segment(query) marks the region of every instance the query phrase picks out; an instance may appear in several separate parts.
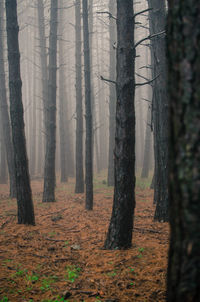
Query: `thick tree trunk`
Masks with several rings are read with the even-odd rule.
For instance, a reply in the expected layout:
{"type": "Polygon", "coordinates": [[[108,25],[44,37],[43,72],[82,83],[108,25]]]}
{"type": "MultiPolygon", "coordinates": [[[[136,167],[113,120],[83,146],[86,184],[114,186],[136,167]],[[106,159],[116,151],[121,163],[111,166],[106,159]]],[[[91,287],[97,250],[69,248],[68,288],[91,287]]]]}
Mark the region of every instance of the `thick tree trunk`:
{"type": "Polygon", "coordinates": [[[114,155],[115,179],[114,198],[112,215],[107,236],[105,243],[105,248],[110,249],[117,249],[130,248],[132,240],[133,220],[135,204],[135,196],[134,192],[135,186],[135,178],[134,174],[135,164],[135,122],[134,99],[134,72],[135,50],[133,46],[134,44],[134,29],[133,6],[133,0],[127,0],[125,1],[117,0],[117,85],[117,97],[116,120],[115,150],[114,155]]]}
{"type": "Polygon", "coordinates": [[[84,191],[84,185],[83,164],[83,121],[82,98],[82,59],[81,61],[82,55],[81,56],[82,51],[81,30],[81,5],[80,0],[76,0],[75,5],[75,22],[76,47],[75,51],[76,73],[76,176],[75,193],[83,193],[84,191]]]}
{"type": "Polygon", "coordinates": [[[195,302],[200,301],[200,293],[199,289],[200,281],[200,204],[199,200],[200,194],[200,89],[200,10],[200,5],[199,1],[191,0],[182,1],[177,0],[169,2],[168,33],[168,52],[169,84],[170,114],[170,153],[169,190],[170,198],[169,206],[171,231],[167,283],[167,302],[195,302]]]}
{"type": "Polygon", "coordinates": [[[47,114],[46,118],[47,122],[46,134],[47,135],[46,140],[45,156],[44,179],[44,183],[43,202],[54,202],[55,200],[55,166],[56,137],[56,86],[57,64],[57,20],[58,4],[57,0],[51,0],[51,9],[50,26],[49,49],[49,68],[48,91],[48,95],[47,114]]]}
{"type": "MultiPolygon", "coordinates": [[[[116,89],[114,85],[110,83],[109,94],[110,92],[109,99],[109,142],[108,163],[108,173],[107,182],[108,186],[113,186],[114,184],[114,149],[115,127],[115,121],[116,99],[116,89]]],[[[116,51],[114,47],[115,47],[117,39],[116,34],[116,23],[114,19],[110,18],[109,30],[110,46],[110,72],[109,72],[111,81],[112,80],[116,80],[116,51]]],[[[116,14],[116,1],[114,0],[110,0],[109,3],[109,11],[114,17],[116,14]]]]}
{"type": "Polygon", "coordinates": [[[27,157],[25,135],[24,130],[23,109],[21,88],[22,86],[20,71],[20,59],[18,38],[18,34],[19,30],[17,18],[17,5],[16,0],[6,0],[6,10],[7,32],[8,57],[9,69],[9,78],[10,100],[10,111],[12,130],[12,137],[14,150],[14,154],[15,172],[17,193],[18,215],[18,223],[23,224],[35,224],[34,210],[33,206],[31,189],[30,184],[30,178],[28,168],[28,161],[27,157]]]}
{"type": "Polygon", "coordinates": [[[91,96],[91,89],[90,66],[90,55],[89,40],[88,17],[88,0],[82,0],[83,14],[83,22],[84,44],[84,63],[85,85],[85,103],[86,117],[85,115],[86,123],[86,137],[85,148],[86,152],[85,159],[85,172],[86,194],[86,205],[85,205],[87,210],[93,210],[93,169],[92,140],[92,126],[93,128],[92,119],[91,96]]]}
{"type": "MultiPolygon", "coordinates": [[[[156,209],[154,219],[158,221],[168,221],[168,182],[167,178],[168,172],[168,97],[166,87],[167,83],[166,70],[166,40],[164,35],[161,35],[151,40],[152,54],[152,63],[154,67],[154,71],[153,72],[155,76],[160,75],[155,82],[153,94],[153,112],[154,134],[154,142],[155,164],[155,186],[154,201],[156,204],[156,209]]],[[[165,30],[166,19],[165,0],[148,0],[150,8],[154,8],[149,12],[150,20],[150,33],[153,34],[159,33],[165,30]]]]}
{"type": "Polygon", "coordinates": [[[10,196],[11,198],[16,197],[16,183],[15,178],[14,163],[13,144],[12,146],[11,132],[10,121],[8,109],[6,90],[5,76],[4,55],[4,38],[3,40],[4,24],[3,26],[4,15],[3,13],[4,9],[3,0],[0,0],[0,106],[0,110],[2,125],[1,124],[2,128],[3,139],[5,146],[7,161],[9,174],[10,184],[10,196]]]}

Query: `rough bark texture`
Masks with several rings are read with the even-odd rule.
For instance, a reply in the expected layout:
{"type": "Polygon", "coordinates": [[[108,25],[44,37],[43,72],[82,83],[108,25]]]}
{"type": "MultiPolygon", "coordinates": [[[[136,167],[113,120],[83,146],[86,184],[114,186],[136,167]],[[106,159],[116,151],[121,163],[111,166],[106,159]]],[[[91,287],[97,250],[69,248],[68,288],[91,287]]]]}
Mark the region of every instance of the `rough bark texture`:
{"type": "MultiPolygon", "coordinates": [[[[110,84],[109,93],[110,91],[109,102],[109,143],[108,164],[108,175],[107,180],[108,186],[113,186],[114,184],[114,148],[115,126],[115,119],[116,97],[116,91],[115,86],[114,84],[110,84]]],[[[116,35],[116,21],[112,18],[110,18],[109,30],[110,40],[110,79],[115,81],[116,77],[116,50],[114,49],[114,45],[116,45],[117,38],[116,35]]],[[[109,3],[109,11],[114,17],[116,14],[116,1],[114,0],[110,0],[109,3]]]]}
{"type": "Polygon", "coordinates": [[[135,123],[134,100],[134,69],[135,51],[133,46],[134,44],[134,30],[133,7],[133,0],[128,0],[124,1],[118,0],[117,3],[117,65],[117,97],[116,120],[115,149],[114,155],[115,179],[114,198],[112,215],[105,244],[105,249],[121,249],[130,247],[132,241],[133,219],[135,204],[135,194],[134,196],[135,180],[134,172],[135,166],[135,123]]]}
{"type": "Polygon", "coordinates": [[[83,14],[83,22],[84,44],[84,64],[85,86],[85,108],[86,112],[85,116],[86,122],[86,137],[85,148],[86,152],[85,159],[85,172],[86,194],[86,203],[85,205],[87,210],[93,210],[93,170],[92,141],[92,119],[91,96],[91,90],[90,67],[90,55],[89,40],[88,17],[88,0],[82,0],[83,14]]]}
{"type": "Polygon", "coordinates": [[[16,197],[16,183],[15,179],[14,162],[13,148],[11,136],[10,118],[9,116],[7,100],[6,89],[5,77],[4,54],[4,41],[3,37],[4,27],[3,21],[4,19],[4,15],[3,13],[4,9],[3,0],[0,0],[0,107],[1,121],[2,130],[3,142],[5,145],[6,154],[9,174],[10,184],[10,196],[11,198],[16,197]]]}
{"type": "Polygon", "coordinates": [[[6,0],[6,13],[7,35],[8,54],[9,72],[9,79],[10,101],[10,111],[12,131],[12,137],[14,150],[14,154],[15,172],[17,193],[18,215],[18,223],[23,224],[35,224],[34,212],[31,189],[30,184],[30,180],[28,168],[28,161],[27,157],[25,136],[24,127],[23,113],[22,94],[21,90],[22,86],[20,71],[20,59],[18,38],[18,34],[19,30],[17,18],[17,5],[16,0],[6,0]]]}
{"type": "Polygon", "coordinates": [[[47,113],[46,120],[47,118],[46,128],[46,145],[45,152],[46,152],[45,156],[44,179],[44,183],[43,202],[55,202],[55,162],[56,140],[56,86],[57,64],[57,20],[58,4],[57,0],[51,0],[51,7],[50,26],[49,49],[49,68],[48,91],[48,96],[47,113]]]}
{"type": "Polygon", "coordinates": [[[193,0],[180,1],[178,0],[170,0],[169,5],[168,30],[168,55],[169,77],[170,109],[170,166],[169,181],[170,185],[169,189],[170,199],[169,207],[170,211],[170,220],[171,232],[168,269],[167,294],[167,301],[172,302],[195,302],[200,301],[200,293],[199,289],[200,281],[200,204],[199,200],[200,194],[200,2],[193,0]]]}
{"type": "MultiPolygon", "coordinates": [[[[168,173],[168,97],[166,87],[167,83],[166,70],[166,41],[165,35],[161,35],[151,40],[151,46],[152,56],[151,60],[154,68],[153,71],[153,76],[159,76],[154,84],[153,93],[153,109],[154,143],[155,165],[155,183],[154,187],[155,191],[154,196],[154,201],[156,204],[156,209],[154,219],[160,221],[168,221],[168,181],[167,177],[168,173]]],[[[154,9],[149,12],[150,20],[150,34],[156,34],[165,30],[166,19],[165,0],[148,0],[149,7],[154,9]]]]}
{"type": "Polygon", "coordinates": [[[80,0],[76,0],[75,7],[75,19],[76,24],[75,31],[76,47],[75,51],[76,71],[76,176],[75,193],[83,193],[84,191],[84,186],[83,163],[83,121],[82,98],[82,65],[81,54],[82,50],[81,33],[81,5],[80,0]]]}

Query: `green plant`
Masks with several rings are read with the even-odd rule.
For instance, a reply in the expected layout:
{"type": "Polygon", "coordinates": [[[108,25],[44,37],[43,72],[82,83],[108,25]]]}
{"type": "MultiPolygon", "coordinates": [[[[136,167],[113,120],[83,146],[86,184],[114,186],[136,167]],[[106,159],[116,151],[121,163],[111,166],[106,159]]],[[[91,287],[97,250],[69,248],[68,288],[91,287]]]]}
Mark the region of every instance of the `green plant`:
{"type": "Polygon", "coordinates": [[[107,273],[108,276],[113,277],[117,275],[117,273],[115,269],[114,271],[110,272],[107,273]]]}
{"type": "Polygon", "coordinates": [[[70,266],[68,266],[66,267],[67,271],[67,280],[73,283],[78,277],[81,270],[82,269],[76,266],[72,265],[70,266]]]}
{"type": "Polygon", "coordinates": [[[138,258],[142,258],[142,253],[144,252],[144,248],[138,248],[139,255],[137,255],[138,258]]]}
{"type": "Polygon", "coordinates": [[[20,277],[24,275],[26,273],[27,273],[28,270],[27,269],[23,269],[21,268],[21,264],[18,264],[17,267],[16,271],[13,275],[12,273],[12,277],[20,277]]]}
{"type": "Polygon", "coordinates": [[[130,272],[134,272],[134,268],[129,267],[130,271],[130,272]]]}
{"type": "Polygon", "coordinates": [[[5,295],[0,301],[1,302],[8,302],[9,300],[5,295]]]}
{"type": "Polygon", "coordinates": [[[69,241],[65,241],[64,244],[64,248],[65,248],[69,245],[69,241]]]}
{"type": "Polygon", "coordinates": [[[34,274],[28,275],[27,273],[26,278],[27,280],[33,283],[37,282],[39,280],[39,276],[38,275],[33,273],[34,274]]]}
{"type": "Polygon", "coordinates": [[[51,232],[50,232],[47,234],[51,237],[54,237],[57,233],[53,231],[51,232]]]}
{"type": "Polygon", "coordinates": [[[50,287],[52,283],[53,283],[59,278],[56,276],[52,276],[50,277],[44,278],[42,281],[42,286],[40,288],[43,292],[51,289],[51,287],[50,287]]]}

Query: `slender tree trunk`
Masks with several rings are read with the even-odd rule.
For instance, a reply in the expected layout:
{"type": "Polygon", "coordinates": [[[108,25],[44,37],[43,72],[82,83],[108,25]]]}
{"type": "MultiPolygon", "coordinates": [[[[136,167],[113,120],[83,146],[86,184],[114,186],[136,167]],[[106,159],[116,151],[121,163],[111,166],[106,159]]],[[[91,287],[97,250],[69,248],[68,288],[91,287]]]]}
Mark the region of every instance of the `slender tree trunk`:
{"type": "Polygon", "coordinates": [[[59,4],[60,9],[59,12],[59,110],[59,124],[60,144],[60,162],[61,178],[61,182],[67,182],[68,178],[67,172],[66,153],[66,138],[64,116],[65,115],[64,108],[64,103],[66,98],[65,93],[65,82],[64,65],[64,61],[63,40],[63,30],[64,26],[63,19],[63,1],[61,0],[59,4]]]}
{"type": "Polygon", "coordinates": [[[47,111],[48,91],[48,77],[47,58],[46,39],[45,32],[45,28],[44,9],[44,5],[43,0],[38,0],[37,4],[38,16],[38,23],[39,35],[40,55],[41,68],[42,82],[42,95],[43,107],[44,123],[44,127],[45,137],[46,139],[47,121],[47,111]]]}
{"type": "Polygon", "coordinates": [[[169,180],[169,206],[170,228],[171,226],[167,286],[167,302],[195,302],[200,301],[200,291],[199,289],[200,281],[200,204],[199,200],[200,194],[200,39],[200,2],[195,0],[175,1],[169,1],[167,50],[168,50],[169,89],[170,111],[170,128],[169,151],[170,155],[169,180]]]}
{"type": "MultiPolygon", "coordinates": [[[[166,49],[165,36],[161,35],[152,40],[151,44],[152,50],[152,62],[154,66],[154,75],[160,75],[155,82],[153,94],[153,106],[154,142],[155,164],[155,186],[154,201],[156,204],[156,209],[154,219],[158,221],[168,221],[168,182],[167,178],[168,172],[168,99],[166,87],[167,83],[166,72],[166,49]]],[[[155,34],[161,32],[165,29],[166,18],[165,1],[163,0],[148,0],[149,6],[154,9],[149,12],[150,20],[150,33],[155,34]]]]}
{"type": "Polygon", "coordinates": [[[51,9],[50,26],[49,49],[49,68],[48,91],[48,95],[47,114],[46,119],[47,123],[46,133],[47,137],[46,138],[45,158],[44,177],[44,185],[43,198],[43,202],[55,202],[55,162],[56,140],[56,86],[57,64],[57,20],[58,4],[57,0],[51,0],[51,9]]]}
{"type": "Polygon", "coordinates": [[[10,196],[11,198],[16,197],[16,183],[15,178],[14,163],[13,144],[12,146],[11,132],[10,121],[8,109],[6,90],[5,76],[4,55],[4,38],[3,40],[4,23],[3,25],[4,13],[3,15],[4,9],[3,0],[0,0],[0,104],[1,110],[0,110],[2,125],[2,130],[3,138],[5,146],[7,161],[9,174],[10,184],[10,196]]]}
{"type": "Polygon", "coordinates": [[[117,249],[130,248],[132,241],[133,220],[135,204],[135,195],[134,191],[135,187],[135,178],[134,174],[135,164],[135,122],[134,99],[134,95],[135,91],[134,86],[134,63],[135,59],[134,36],[133,0],[127,0],[125,1],[117,0],[117,81],[116,85],[117,91],[116,125],[114,161],[115,173],[115,178],[114,197],[112,214],[108,232],[105,244],[106,249],[117,249]]]}
{"type": "Polygon", "coordinates": [[[88,17],[88,0],[82,0],[83,14],[83,22],[84,44],[84,64],[85,86],[85,103],[86,117],[85,115],[86,123],[86,137],[85,148],[86,152],[85,159],[85,172],[86,194],[86,203],[85,205],[87,210],[93,210],[93,169],[92,140],[92,126],[93,128],[92,119],[91,97],[91,93],[90,64],[90,55],[89,40],[88,17]]]}
{"type": "Polygon", "coordinates": [[[151,105],[148,106],[147,115],[147,121],[145,137],[144,155],[142,171],[141,176],[141,178],[148,178],[150,165],[151,146],[151,111],[151,105]]]}
{"type": "Polygon", "coordinates": [[[75,30],[76,46],[75,53],[76,75],[76,176],[75,193],[83,193],[84,191],[84,185],[83,164],[83,121],[82,98],[82,62],[81,58],[82,58],[81,54],[82,50],[81,31],[81,4],[80,0],[76,0],[75,5],[75,16],[76,24],[75,30]]]}
{"type": "MultiPolygon", "coordinates": [[[[4,143],[3,134],[3,132],[1,127],[0,142],[0,184],[7,184],[7,173],[6,156],[5,147],[4,143]]],[[[1,124],[0,127],[2,126],[1,124]]]]}
{"type": "Polygon", "coordinates": [[[30,178],[28,168],[28,161],[27,157],[25,136],[24,129],[23,109],[21,88],[22,86],[20,71],[20,59],[18,37],[19,30],[17,18],[17,5],[16,0],[6,0],[6,13],[7,35],[8,54],[9,72],[10,105],[10,111],[12,130],[12,137],[14,150],[14,154],[15,172],[17,193],[18,215],[18,224],[29,224],[34,225],[35,223],[34,211],[30,183],[30,178]]]}
{"type": "MultiPolygon", "coordinates": [[[[110,91],[109,102],[109,143],[108,164],[108,175],[107,180],[108,186],[113,186],[114,184],[114,149],[115,127],[115,122],[116,100],[116,89],[114,85],[110,83],[109,93],[110,91]]],[[[110,46],[110,72],[109,72],[111,81],[116,79],[116,51],[114,47],[115,47],[117,39],[116,34],[116,23],[114,19],[110,18],[109,30],[110,46]]],[[[109,3],[109,11],[114,17],[116,14],[116,1],[114,0],[110,0],[109,3]]]]}

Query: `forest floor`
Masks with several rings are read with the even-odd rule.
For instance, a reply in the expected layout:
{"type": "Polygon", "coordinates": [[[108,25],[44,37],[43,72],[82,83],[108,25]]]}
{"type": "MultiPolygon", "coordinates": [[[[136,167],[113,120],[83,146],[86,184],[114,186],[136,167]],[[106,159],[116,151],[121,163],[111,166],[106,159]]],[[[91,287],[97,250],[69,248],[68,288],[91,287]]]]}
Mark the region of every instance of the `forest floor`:
{"type": "Polygon", "coordinates": [[[42,203],[42,181],[32,181],[32,185],[36,219],[36,226],[17,225],[17,212],[16,201],[8,198],[8,185],[0,185],[0,302],[10,301],[14,302],[37,301],[41,302],[82,301],[114,301],[124,302],[128,301],[149,302],[158,302],[165,301],[165,286],[169,228],[167,223],[153,223],[154,206],[152,205],[153,191],[147,188],[146,184],[139,180],[136,190],[136,208],[133,237],[133,245],[131,249],[109,251],[103,249],[104,242],[111,214],[113,189],[107,187],[102,176],[98,176],[94,181],[94,210],[89,212],[84,209],[84,194],[74,194],[74,180],[70,179],[67,184],[58,184],[56,190],[56,203],[42,203]]]}

